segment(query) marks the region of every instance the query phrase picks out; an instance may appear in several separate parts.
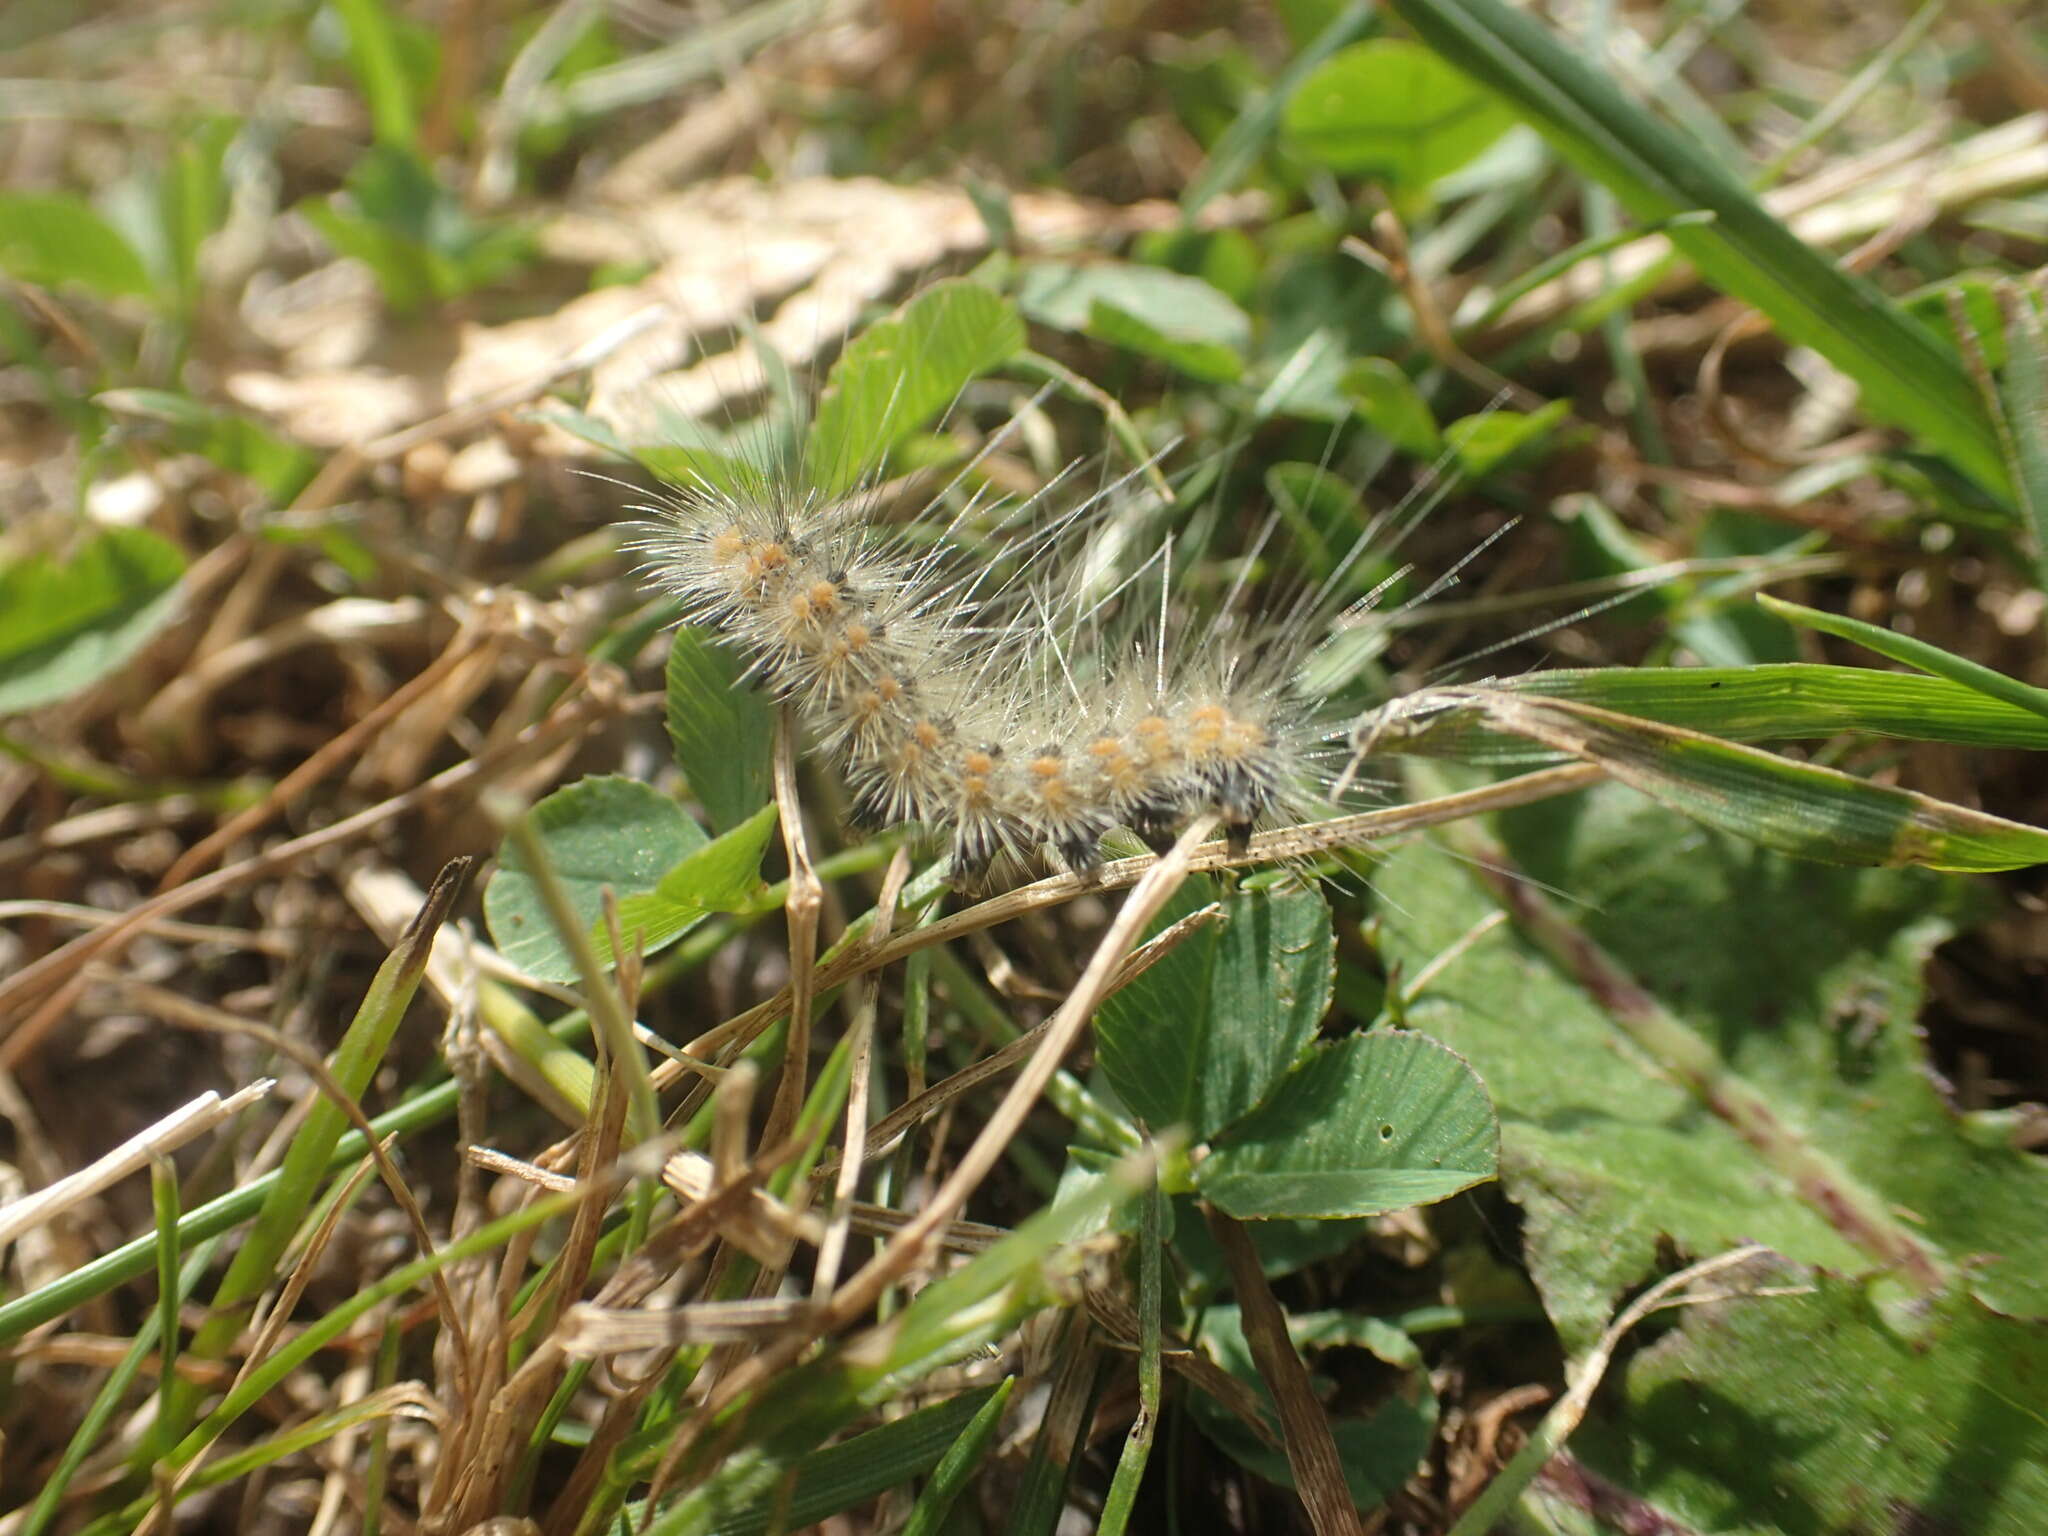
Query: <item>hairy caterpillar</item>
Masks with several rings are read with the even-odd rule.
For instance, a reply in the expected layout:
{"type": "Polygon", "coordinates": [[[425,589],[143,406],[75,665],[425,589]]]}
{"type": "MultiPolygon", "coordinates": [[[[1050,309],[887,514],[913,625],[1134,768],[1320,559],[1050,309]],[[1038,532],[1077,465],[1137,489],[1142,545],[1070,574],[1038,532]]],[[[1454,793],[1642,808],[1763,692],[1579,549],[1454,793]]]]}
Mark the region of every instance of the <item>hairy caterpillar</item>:
{"type": "MultiPolygon", "coordinates": [[[[691,473],[644,506],[632,542],[647,580],[679,601],[685,621],[714,631],[744,655],[768,690],[797,707],[815,740],[840,764],[853,792],[856,818],[876,826],[918,825],[950,839],[954,877],[976,884],[996,865],[1029,863],[1048,851],[1079,873],[1100,864],[1102,838],[1119,827],[1163,848],[1194,815],[1213,815],[1240,854],[1258,825],[1304,820],[1336,802],[1356,700],[1340,701],[1322,657],[1395,578],[1353,595],[1353,571],[1367,551],[1397,541],[1443,492],[1439,483],[1364,527],[1323,580],[1268,619],[1248,613],[1245,581],[1204,612],[1181,607],[1172,591],[1173,535],[1158,535],[1116,574],[1148,520],[1141,471],[1053,506],[1062,485],[1002,508],[977,495],[939,523],[888,524],[873,482],[836,492],[830,470],[804,465],[800,454],[729,473],[691,473]]],[[[1248,571],[1272,530],[1270,522],[1241,566],[1248,571]]]]}

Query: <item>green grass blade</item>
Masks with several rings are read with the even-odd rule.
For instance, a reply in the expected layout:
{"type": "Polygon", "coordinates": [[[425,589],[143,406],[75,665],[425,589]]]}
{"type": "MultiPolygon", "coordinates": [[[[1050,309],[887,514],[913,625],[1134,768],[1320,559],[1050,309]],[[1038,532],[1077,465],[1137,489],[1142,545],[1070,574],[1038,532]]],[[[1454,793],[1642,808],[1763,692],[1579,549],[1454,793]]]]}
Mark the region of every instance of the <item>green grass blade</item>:
{"type": "Polygon", "coordinates": [[[378,0],[337,0],[334,7],[347,35],[349,63],[371,111],[373,129],[377,142],[409,147],[417,143],[419,123],[391,12],[378,0]]]}
{"type": "Polygon", "coordinates": [[[2007,362],[2002,383],[2000,402],[2013,476],[2031,540],[2037,584],[2048,589],[2048,334],[2044,334],[2042,299],[2035,293],[2022,288],[2007,290],[2007,362]]]}
{"type": "Polygon", "coordinates": [[[991,1447],[1018,1378],[1006,1377],[977,1409],[974,1416],[939,1461],[902,1530],[901,1536],[937,1536],[944,1526],[946,1516],[991,1447]]]}
{"type": "MultiPolygon", "coordinates": [[[[194,1335],[188,1350],[196,1360],[223,1359],[242,1330],[255,1297],[272,1283],[277,1265],[318,1194],[338,1142],[350,1126],[340,1107],[323,1097],[314,1104],[288,1150],[249,1233],[243,1238],[213,1300],[211,1316],[194,1335]]],[[[336,1083],[351,1099],[360,1099],[379,1066],[424,975],[434,936],[450,911],[468,873],[467,859],[450,864],[436,880],[421,911],[384,961],[328,1066],[336,1083]]],[[[182,1433],[204,1390],[181,1380],[173,1387],[162,1434],[182,1433]]]]}
{"type": "Polygon", "coordinates": [[[151,1163],[152,1200],[158,1240],[158,1309],[156,1318],[161,1345],[158,1418],[163,1422],[171,1412],[180,1334],[178,1312],[183,1293],[179,1280],[181,1252],[178,1235],[181,1202],[176,1170],[167,1158],[157,1156],[151,1163]]]}
{"type": "MultiPolygon", "coordinates": [[[[1748,742],[1823,738],[1850,732],[1968,746],[2048,750],[2048,725],[2037,712],[1956,679],[1803,663],[1739,667],[1604,668],[1545,671],[1488,684],[1499,691],[1582,703],[1731,740],[1748,742]]],[[[1480,763],[1527,761],[1533,753],[1526,743],[1488,730],[1483,715],[1460,709],[1433,712],[1430,693],[1410,695],[1361,723],[1355,739],[1384,750],[1480,763]]],[[[1814,628],[1853,623],[1818,614],[1814,628]]],[[[1783,614],[1801,623],[1806,609],[1783,614]]],[[[1890,640],[1921,646],[1880,630],[1890,640]]],[[[1780,613],[1791,605],[1770,604],[1780,613]]]]}
{"type": "Polygon", "coordinates": [[[1274,138],[1286,106],[1302,83],[1334,53],[1363,34],[1374,8],[1364,0],[1348,0],[1306,47],[1283,68],[1266,93],[1248,106],[1217,139],[1206,160],[1181,196],[1182,220],[1191,223],[1206,204],[1220,193],[1239,184],[1274,138]]]}
{"type": "MultiPolygon", "coordinates": [[[[1756,601],[1768,611],[1792,623],[1856,642],[1892,660],[1898,661],[2034,716],[2048,718],[2048,690],[2036,688],[1924,642],[1853,618],[1830,614],[1759,593],[1756,601]]],[[[2000,741],[1995,745],[2036,745],[2030,741],[2000,741]]]]}
{"type": "Polygon", "coordinates": [[[1098,1536],[1124,1536],[1147,1464],[1162,1407],[1163,1251],[1163,1194],[1155,1177],[1150,1188],[1140,1197],[1139,1266],[1139,1409],[1118,1462],[1098,1525],[1098,1536]]]}
{"type": "MultiPolygon", "coordinates": [[[[56,1519],[71,1483],[81,1465],[99,1443],[151,1351],[162,1337],[162,1312],[145,1317],[126,1353],[108,1376],[82,1418],[18,1532],[18,1536],[43,1536],[56,1519]]],[[[218,1238],[209,1238],[190,1251],[170,1295],[174,1307],[190,1296],[211,1263],[220,1245],[218,1238]]]]}
{"type": "Polygon", "coordinates": [[[761,1452],[744,1453],[725,1462],[711,1481],[666,1510],[647,1530],[647,1536],[765,1536],[772,1530],[801,1531],[941,1466],[977,1432],[984,1444],[998,1420],[1011,1383],[1000,1388],[968,1391],[785,1465],[761,1452]],[[795,1478],[786,1499],[780,1496],[783,1479],[793,1469],[795,1478]],[[734,1498],[738,1483],[745,1482],[746,1495],[734,1498]]]}
{"type": "Polygon", "coordinates": [[[1706,735],[1579,704],[1476,689],[1463,691],[1463,705],[1481,712],[1490,725],[1599,766],[1618,780],[1693,819],[1778,851],[1826,863],[1877,866],[1921,865],[1942,870],[1988,872],[2048,862],[2048,832],[1706,735]]]}
{"type": "Polygon", "coordinates": [[[1875,287],[1843,271],[1831,258],[1810,248],[1762,207],[1734,173],[1672,127],[1627,98],[1591,61],[1532,18],[1494,0],[1390,0],[1391,8],[1441,56],[1506,98],[1572,164],[1610,190],[1637,220],[1662,220],[1693,210],[1710,211],[1714,223],[1668,227],[1665,235],[1713,286],[1762,310],[1788,340],[1812,347],[1860,385],[1871,412],[1918,435],[1990,491],[2009,496],[2012,485],[1992,419],[1961,363],[1931,332],[1900,312],[1875,287]]]}

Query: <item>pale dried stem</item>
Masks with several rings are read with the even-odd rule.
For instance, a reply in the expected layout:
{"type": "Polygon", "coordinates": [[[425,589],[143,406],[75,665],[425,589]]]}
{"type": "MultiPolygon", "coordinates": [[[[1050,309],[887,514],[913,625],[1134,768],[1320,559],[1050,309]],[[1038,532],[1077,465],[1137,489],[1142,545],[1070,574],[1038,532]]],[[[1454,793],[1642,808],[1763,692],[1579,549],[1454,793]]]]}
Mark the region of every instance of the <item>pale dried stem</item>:
{"type": "Polygon", "coordinates": [[[209,1090],[81,1169],[0,1208],[0,1248],[149,1163],[153,1156],[164,1154],[223,1123],[270,1092],[276,1080],[264,1077],[224,1098],[209,1090]]]}
{"type": "Polygon", "coordinates": [[[816,1338],[840,1331],[868,1312],[886,1289],[932,1256],[938,1234],[953,1220],[1002,1156],[1082,1031],[1145,926],[1189,874],[1198,843],[1214,828],[1214,817],[1205,815],[1192,822],[1166,854],[1143,862],[1146,867],[1063,1005],[1048,1022],[1038,1049],[954,1169],[921,1211],[811,1317],[809,1325],[742,1363],[719,1381],[672,1447],[664,1465],[677,1464],[714,1418],[737,1400],[795,1362],[816,1338]]]}
{"type": "MultiPolygon", "coordinates": [[[[869,1131],[861,1154],[872,1160],[887,1154],[915,1126],[935,1116],[972,1089],[1028,1059],[1044,1035],[1048,1023],[1041,1023],[982,1059],[912,1096],[869,1131]]],[[[1113,995],[1163,958],[1196,929],[1217,921],[1222,911],[1213,904],[1181,919],[1149,940],[1126,960],[1108,990],[1113,995]]],[[[829,1161],[821,1171],[831,1172],[829,1161]]]]}
{"type": "MultiPolygon", "coordinates": [[[[372,1163],[364,1162],[352,1172],[339,1196],[330,1203],[260,1327],[229,1388],[230,1394],[269,1355],[302,1296],[343,1217],[352,1207],[354,1194],[372,1171],[372,1163]]],[[[174,1469],[160,1462],[155,1469],[157,1503],[138,1529],[150,1533],[171,1531],[173,1512],[181,1491],[204,1466],[215,1445],[209,1444],[174,1469]]],[[[386,1156],[395,1136],[380,1145],[373,1136],[369,1142],[374,1154],[386,1156]]]]}
{"type": "MultiPolygon", "coordinates": [[[[397,817],[510,770],[524,757],[542,755],[605,715],[641,705],[641,700],[612,702],[592,697],[569,702],[551,717],[527,728],[502,751],[476,757],[447,769],[425,783],[327,827],[283,843],[239,863],[150,898],[107,927],[76,938],[0,982],[0,1069],[11,1068],[27,1055],[64,1014],[85,983],[87,961],[110,963],[125,947],[161,919],[295,867],[316,854],[347,843],[397,817]]],[[[646,706],[659,704],[659,696],[651,696],[646,706]]]]}
{"type": "MultiPolygon", "coordinates": [[[[878,980],[872,972],[862,982],[853,1027],[853,1058],[843,1141],[844,1152],[836,1178],[833,1205],[820,1246],[813,1279],[813,1300],[821,1304],[837,1284],[848,1238],[852,1207],[863,1167],[873,1064],[873,1039],[878,1009],[878,980]]],[[[875,909],[874,941],[884,943],[893,927],[897,904],[910,869],[907,851],[899,847],[887,868],[875,909]]]]}
{"type": "MultiPolygon", "coordinates": [[[[151,983],[121,976],[114,981],[117,993],[138,1010],[156,1015],[180,1027],[220,1034],[244,1034],[297,1064],[312,1079],[320,1094],[336,1107],[363,1138],[373,1166],[406,1219],[423,1258],[433,1256],[436,1246],[413,1192],[389,1154],[390,1139],[380,1140],[362,1108],[347,1093],[316,1049],[265,1024],[193,1000],[151,983]]],[[[457,1340],[466,1359],[468,1352],[468,1337],[461,1308],[457,1307],[444,1270],[436,1267],[430,1279],[445,1326],[457,1340]]]]}
{"type": "Polygon", "coordinates": [[[1271,1392],[1280,1417],[1282,1442],[1301,1500],[1317,1536],[1363,1536],[1363,1529],[1345,1477],[1342,1459],[1325,1413],[1314,1392],[1306,1365],[1289,1337],[1286,1315],[1267,1283],[1257,1251],[1242,1224],[1217,1209],[1206,1208],[1207,1221],[1229,1268],[1248,1347],[1259,1373],[1271,1392]]]}
{"type": "Polygon", "coordinates": [[[321,747],[277,782],[262,799],[235,815],[178,857],[158,882],[159,893],[177,887],[210,864],[231,844],[255,831],[336,768],[356,756],[362,743],[440,682],[477,645],[479,635],[467,627],[459,632],[434,662],[321,747]]]}
{"type": "Polygon", "coordinates": [[[365,469],[403,455],[427,443],[460,435],[484,424],[502,412],[533,401],[563,380],[592,367],[662,320],[664,307],[652,304],[603,331],[548,368],[414,425],[385,435],[360,448],[347,446],[331,457],[291,504],[294,511],[323,508],[337,503],[365,469]]]}
{"type": "MultiPolygon", "coordinates": [[[[1475,789],[1420,802],[1256,834],[1244,854],[1236,854],[1221,840],[1196,849],[1188,862],[1189,873],[1287,862],[1382,841],[1444,823],[1521,806],[1590,786],[1606,776],[1591,764],[1576,763],[1537,771],[1475,789]]],[[[849,945],[820,968],[816,985],[828,989],[864,972],[887,966],[921,949],[958,938],[1076,898],[1133,885],[1158,865],[1150,855],[1111,862],[1091,876],[1064,874],[1037,881],[878,944],[849,945]]],[[[740,1050],[789,1010],[789,993],[786,989],[689,1042],[683,1049],[687,1055],[705,1060],[740,1050]]],[[[685,1070],[673,1062],[655,1068],[656,1088],[672,1086],[685,1070]]]]}
{"type": "Polygon", "coordinates": [[[778,715],[774,760],[774,788],[789,867],[785,907],[788,936],[790,974],[788,1015],[789,1023],[779,1087],[762,1137],[771,1146],[788,1136],[796,1124],[806,1094],[817,959],[817,937],[824,892],[810,856],[795,777],[795,741],[798,730],[791,709],[786,705],[778,715]]]}
{"type": "Polygon", "coordinates": [[[1675,1294],[1712,1275],[1770,1254],[1770,1249],[1749,1244],[1693,1264],[1648,1289],[1617,1316],[1594,1346],[1566,1370],[1571,1383],[1529,1442],[1458,1520],[1449,1536],[1485,1536],[1507,1512],[1512,1502],[1579,1426],[1621,1340],[1647,1316],[1665,1306],[1681,1304],[1675,1294]]]}

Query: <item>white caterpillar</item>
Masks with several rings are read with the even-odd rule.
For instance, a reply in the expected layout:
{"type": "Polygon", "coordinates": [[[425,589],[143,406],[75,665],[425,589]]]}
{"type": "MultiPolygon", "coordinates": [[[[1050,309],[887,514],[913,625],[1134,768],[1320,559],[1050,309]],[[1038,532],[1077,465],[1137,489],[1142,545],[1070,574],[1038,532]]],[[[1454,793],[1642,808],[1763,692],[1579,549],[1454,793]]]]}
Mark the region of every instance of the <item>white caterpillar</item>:
{"type": "MultiPolygon", "coordinates": [[[[798,705],[815,737],[844,765],[860,820],[887,827],[911,822],[950,834],[955,877],[976,882],[994,863],[1051,850],[1078,872],[1099,864],[1101,837],[1121,826],[1162,847],[1197,813],[1214,815],[1240,853],[1259,823],[1301,819],[1327,801],[1348,725],[1303,685],[1304,667],[1332,626],[1327,603],[1305,598],[1289,619],[1248,640],[1238,614],[1175,622],[1162,598],[1157,624],[1105,621],[1102,601],[1057,600],[1055,577],[1010,584],[970,569],[942,542],[921,549],[877,524],[874,495],[827,496],[797,475],[758,472],[739,487],[702,477],[664,494],[635,538],[648,580],[681,600],[686,621],[712,628],[745,654],[771,690],[798,705]]],[[[1020,565],[1048,564],[1087,524],[1075,511],[1022,538],[1020,565]]],[[[1126,581],[1120,612],[1140,607],[1126,581]]],[[[1163,587],[1166,559],[1146,562],[1163,587]]],[[[1082,504],[1096,510],[1115,499],[1100,493],[1082,504]]],[[[1344,562],[1347,568],[1373,537],[1368,532],[1344,562]]]]}

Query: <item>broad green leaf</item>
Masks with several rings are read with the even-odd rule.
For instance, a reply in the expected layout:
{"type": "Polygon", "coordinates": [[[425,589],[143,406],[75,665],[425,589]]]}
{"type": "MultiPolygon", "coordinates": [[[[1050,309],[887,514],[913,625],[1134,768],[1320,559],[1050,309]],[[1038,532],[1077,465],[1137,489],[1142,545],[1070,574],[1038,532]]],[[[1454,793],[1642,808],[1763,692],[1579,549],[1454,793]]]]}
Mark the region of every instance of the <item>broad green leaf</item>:
{"type": "Polygon", "coordinates": [[[1197,315],[1184,317],[1185,323],[1169,326],[1099,301],[1091,310],[1088,333],[1109,343],[1164,361],[1190,377],[1208,383],[1230,383],[1241,376],[1245,367],[1242,353],[1228,343],[1211,340],[1201,334],[1207,317],[1197,315]]]}
{"type": "Polygon", "coordinates": [[[160,423],[167,428],[170,441],[181,451],[198,454],[230,472],[247,476],[263,489],[274,504],[288,504],[311,479],[321,463],[319,456],[281,437],[250,417],[216,408],[185,395],[150,389],[120,389],[101,392],[94,402],[111,411],[160,423]]]}
{"type": "Polygon", "coordinates": [[[1250,317],[1221,291],[1198,278],[1160,268],[1120,263],[1077,265],[1042,261],[1024,269],[1018,302],[1033,321],[1084,334],[1160,359],[1197,379],[1228,383],[1241,375],[1252,335],[1250,317]]]}
{"type": "Polygon", "coordinates": [[[120,667],[175,615],[185,562],[174,544],[145,529],[111,529],[86,541],[66,559],[35,555],[0,568],[0,717],[69,697],[120,667]]]}
{"type": "Polygon", "coordinates": [[[155,288],[146,264],[131,243],[85,201],[69,194],[0,193],[0,270],[22,281],[53,288],[71,282],[107,298],[152,294],[155,288]]]}
{"type": "Polygon", "coordinates": [[[1444,708],[1470,711],[1489,728],[1600,767],[1617,780],[1696,820],[1772,849],[1832,864],[1888,866],[1915,864],[1942,870],[1990,872],[2048,862],[2048,831],[1694,732],[1577,702],[1487,688],[1433,690],[1404,701],[1415,709],[1439,700],[1444,708]]]}
{"type": "MultiPolygon", "coordinates": [[[[763,806],[752,818],[689,854],[662,876],[654,891],[621,896],[619,904],[620,931],[630,947],[637,936],[641,950],[650,954],[674,941],[712,912],[745,912],[758,908],[762,884],[758,868],[778,824],[776,808],[763,806]]],[[[591,931],[600,960],[612,962],[609,933],[601,920],[591,931]]]]}
{"type": "MultiPolygon", "coordinates": [[[[1841,615],[1829,614],[1759,593],[1757,601],[1766,610],[1791,623],[1849,639],[1890,658],[2037,717],[2048,719],[2048,690],[2036,688],[1920,640],[1841,615]]],[[[2038,745],[2034,742],[2012,742],[2016,745],[2038,745]]]]}
{"type": "MultiPolygon", "coordinates": [[[[1740,742],[1821,738],[1849,732],[1977,746],[2048,750],[2048,724],[2038,715],[1947,679],[1850,667],[1795,663],[1723,668],[1669,667],[1562,669],[1497,680],[1489,685],[1502,691],[1579,702],[1740,742]]],[[[1525,761],[1552,753],[1488,729],[1480,711],[1430,707],[1431,693],[1410,695],[1359,724],[1358,737],[1375,739],[1376,750],[1485,763],[1525,761]]]]}
{"type": "Polygon", "coordinates": [[[968,384],[1022,351],[1027,341],[1022,320],[1010,301],[971,279],[956,279],[938,283],[850,341],[829,373],[807,440],[805,461],[825,491],[841,494],[877,474],[890,449],[949,408],[968,384]]]}
{"type": "Polygon", "coordinates": [[[1552,402],[1531,413],[1496,409],[1457,420],[1445,427],[1443,435],[1462,471],[1476,481],[1517,455],[1533,449],[1557,429],[1569,412],[1568,401],[1552,402]]]}
{"type": "Polygon", "coordinates": [[[1428,404],[1407,374],[1389,359],[1373,357],[1356,361],[1344,374],[1343,389],[1360,415],[1374,431],[1417,459],[1432,460],[1442,449],[1442,437],[1428,404]]]}
{"type": "Polygon", "coordinates": [[[1679,1330],[1640,1353],[1596,1401],[1600,1408],[1573,1439],[1572,1450],[1622,1489],[1649,1502],[1641,1529],[1780,1532],[1968,1532],[1975,1536],[2034,1536],[2048,1501],[2048,1418],[2040,1411],[2048,1368],[2048,1331],[1989,1313],[1962,1295],[1938,1298],[1912,1339],[1891,1328],[1863,1286],[1791,1270],[1766,1277],[1774,1286],[1812,1293],[1734,1298],[1710,1306],[1681,1308],[1679,1330]]]}
{"type": "MultiPolygon", "coordinates": [[[[1156,1130],[1181,1125],[1199,1143],[1253,1109],[1293,1065],[1329,1006],[1335,948],[1328,908],[1312,886],[1243,892],[1223,902],[1224,920],[1201,927],[1099,1008],[1095,1029],[1100,1069],[1131,1111],[1156,1130]]],[[[1204,899],[1200,894],[1180,898],[1169,915],[1194,910],[1204,899]]]]}
{"type": "Polygon", "coordinates": [[[1670,225],[1665,236],[1715,287],[1762,310],[1789,341],[1812,347],[1859,384],[1872,412],[1919,435],[1980,484],[2003,497],[2013,489],[1990,415],[1953,350],[1890,302],[1875,286],[1847,272],[1830,256],[1810,248],[1762,207],[1737,175],[1702,146],[1624,96],[1598,62],[1535,19],[1496,0],[1389,0],[1390,8],[1443,58],[1503,98],[1573,165],[1608,188],[1634,218],[1649,222],[1700,209],[1714,214],[1712,224],[1670,225]]]}
{"type": "Polygon", "coordinates": [[[1226,1131],[1196,1170],[1197,1187],[1214,1204],[1238,1219],[1369,1216],[1441,1200],[1496,1175],[1500,1133],[1485,1087],[1465,1059],[1432,1039],[1408,1032],[1380,1031],[1320,1046],[1278,1086],[1258,1110],[1226,1131]]]}
{"type": "Polygon", "coordinates": [[[532,234],[521,226],[483,222],[472,216],[457,193],[438,179],[433,168],[413,149],[397,142],[380,142],[367,151],[347,175],[346,196],[303,203],[299,210],[340,253],[363,261],[374,273],[389,305],[401,312],[461,296],[492,283],[530,261],[536,247],[532,234]]]}
{"type": "MultiPolygon", "coordinates": [[[[1329,1420],[1351,1496],[1361,1510],[1374,1509],[1408,1482],[1432,1445],[1438,1418],[1438,1402],[1412,1342],[1401,1338],[1407,1347],[1399,1384],[1368,1414],[1335,1414],[1329,1420]]],[[[1243,1467],[1282,1488],[1296,1486],[1286,1455],[1261,1440],[1229,1410],[1202,1393],[1190,1393],[1185,1401],[1202,1432],[1243,1467]]],[[[1215,1361],[1252,1393],[1269,1428],[1278,1436],[1281,1420],[1244,1337],[1240,1310],[1234,1306],[1211,1306],[1203,1310],[1200,1341],[1215,1361]]],[[[1323,1341],[1297,1333],[1290,1318],[1290,1332],[1305,1356],[1322,1346],[1323,1341]]]]}
{"type": "Polygon", "coordinates": [[[1401,190],[1418,190],[1472,160],[1512,126],[1513,116],[1498,100],[1434,54],[1408,41],[1381,37],[1340,50],[1305,80],[1287,106],[1284,122],[1287,141],[1304,156],[1343,174],[1375,174],[1401,190]]]}
{"type": "Polygon", "coordinates": [[[676,630],[666,668],[666,724],[676,762],[714,828],[728,831],[752,817],[769,800],[775,716],[772,704],[744,680],[746,668],[730,651],[710,641],[703,633],[686,627],[676,630]]]}
{"type": "MultiPolygon", "coordinates": [[[[673,800],[640,781],[617,776],[585,777],[545,798],[532,809],[533,820],[579,922],[589,927],[602,921],[604,889],[610,888],[620,900],[654,891],[664,876],[691,853],[707,845],[705,834],[673,800]]],[[[559,982],[576,980],[577,968],[550,922],[534,882],[510,843],[500,848],[499,867],[486,889],[483,910],[494,944],[508,959],[535,978],[559,982]]]]}
{"type": "Polygon", "coordinates": [[[1970,887],[1923,871],[1842,871],[1761,852],[1610,787],[1504,818],[1522,927],[1469,938],[1500,909],[1486,871],[1501,864],[1502,850],[1470,828],[1451,829],[1452,854],[1417,844],[1395,851],[1376,874],[1383,959],[1416,976],[1454,945],[1464,946],[1407,1008],[1407,1018],[1470,1057],[1502,1114],[1504,1188],[1523,1209],[1531,1274],[1572,1350],[1596,1337],[1621,1295],[1652,1275],[1670,1245],[1698,1257],[1751,1240],[1844,1274],[1896,1270],[1909,1249],[1920,1267],[1958,1276],[1987,1303],[2022,1316],[2048,1316],[2048,1168],[2008,1145],[1966,1135],[1931,1077],[1916,1026],[1923,961],[1969,909],[1970,887]]]}
{"type": "MultiPolygon", "coordinates": [[[[1369,1235],[1369,1219],[1272,1218],[1259,1221],[1245,1228],[1258,1253],[1262,1271],[1269,1279],[1292,1274],[1351,1249],[1369,1235]]],[[[1227,1264],[1192,1196],[1176,1196],[1172,1245],[1182,1277],[1184,1293],[1194,1299],[1228,1292],[1231,1283],[1227,1264]]]]}

